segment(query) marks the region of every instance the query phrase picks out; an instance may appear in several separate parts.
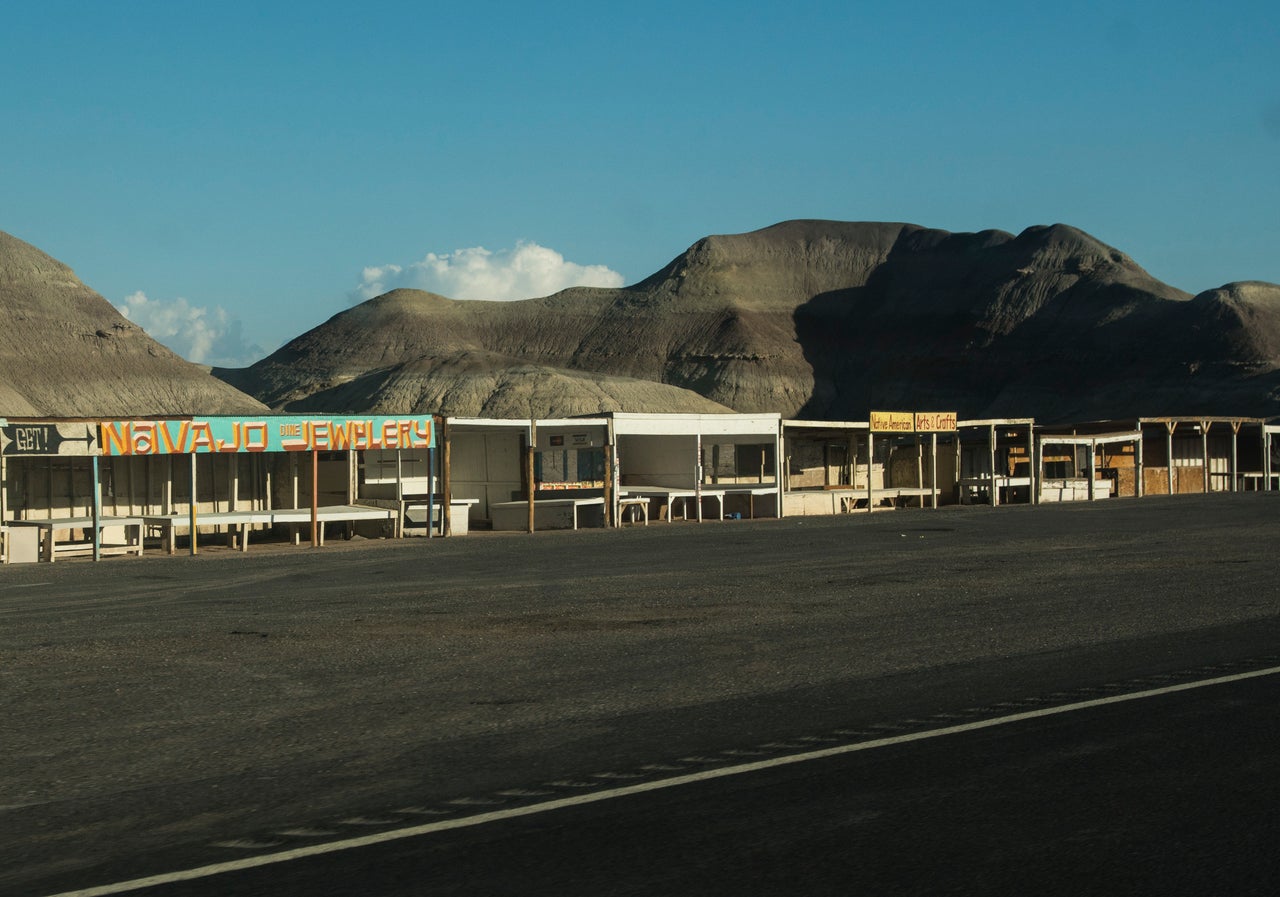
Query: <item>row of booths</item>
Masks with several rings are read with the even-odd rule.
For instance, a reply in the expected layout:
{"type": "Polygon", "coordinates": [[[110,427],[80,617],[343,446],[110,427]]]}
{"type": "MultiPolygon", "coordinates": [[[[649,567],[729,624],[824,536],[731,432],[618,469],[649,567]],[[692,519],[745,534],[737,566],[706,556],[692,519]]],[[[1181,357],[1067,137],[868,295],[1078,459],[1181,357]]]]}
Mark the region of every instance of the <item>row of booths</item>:
{"type": "Polygon", "coordinates": [[[776,414],[648,414],[613,412],[594,417],[535,420],[418,416],[321,416],[203,417],[115,420],[12,420],[0,422],[0,527],[6,562],[124,553],[198,551],[200,540],[217,539],[241,550],[264,538],[323,545],[327,533],[382,537],[462,535],[474,529],[529,531],[670,521],[838,514],[895,507],[936,507],[954,503],[1031,503],[1179,493],[1280,488],[1273,466],[1275,426],[1257,418],[1149,418],[1063,427],[1039,426],[1031,419],[959,420],[954,413],[885,411],[858,422],[783,420],[776,414]]]}

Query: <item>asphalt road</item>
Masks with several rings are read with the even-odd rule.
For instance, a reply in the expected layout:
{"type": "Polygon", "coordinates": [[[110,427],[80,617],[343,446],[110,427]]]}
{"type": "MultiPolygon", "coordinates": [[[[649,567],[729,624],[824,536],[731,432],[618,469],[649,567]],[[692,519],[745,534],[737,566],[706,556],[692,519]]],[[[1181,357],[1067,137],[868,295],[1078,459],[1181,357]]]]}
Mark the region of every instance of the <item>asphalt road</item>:
{"type": "Polygon", "coordinates": [[[1141,707],[1107,706],[788,765],[334,853],[145,889],[145,897],[217,897],[224,894],[327,895],[375,894],[414,897],[437,895],[715,895],[1025,895],[1274,895],[1280,887],[1277,811],[1280,787],[1274,748],[1280,727],[1275,707],[1280,692],[1274,675],[1265,680],[1224,684],[1143,700],[1141,707]]]}
{"type": "MultiPolygon", "coordinates": [[[[917,511],[867,516],[639,527],[622,530],[292,548],[8,568],[0,572],[0,844],[0,889],[13,894],[52,893],[534,803],[720,766],[893,731],[927,730],[953,718],[991,718],[1030,701],[1047,706],[1115,687],[1137,688],[1274,664],[1280,620],[1275,558],[1280,494],[1160,498],[1058,507],[917,511]]],[[[604,857],[595,891],[542,886],[522,873],[507,886],[464,871],[429,877],[435,893],[718,893],[648,848],[637,853],[660,876],[649,883],[602,847],[602,826],[668,835],[666,801],[699,803],[672,790],[593,806],[580,829],[567,820],[585,808],[523,818],[520,840],[480,861],[470,849],[457,853],[490,871],[527,868],[502,856],[537,855],[566,868],[574,858],[604,857]],[[618,822],[610,814],[658,800],[649,822],[618,822]]],[[[717,780],[743,803],[714,791],[700,805],[734,824],[707,868],[720,876],[757,856],[754,893],[796,893],[769,885],[784,856],[809,857],[808,893],[834,893],[844,884],[821,821],[809,848],[784,837],[774,854],[750,846],[777,838],[752,794],[788,792],[816,818],[849,813],[839,800],[822,807],[824,775],[795,768],[754,784],[754,775],[717,780]]],[[[939,893],[905,872],[917,838],[869,826],[866,842],[883,861],[873,892],[939,893]]],[[[957,741],[940,739],[884,752],[874,763],[937,772],[942,783],[957,741]]],[[[1209,733],[1254,726],[1266,702],[1241,685],[1243,696],[1205,710],[1209,733]]],[[[1131,743],[1185,738],[1137,702],[1114,711],[1131,743]]],[[[289,893],[283,881],[317,867],[288,864],[226,893],[289,893]]],[[[1040,750],[1069,752],[1071,734],[1045,723],[1044,747],[1008,741],[1012,762],[1040,750]]],[[[1280,779],[1264,758],[1218,754],[1205,764],[1280,779]]],[[[1088,870],[1061,859],[1042,880],[1088,883],[1088,870]]],[[[332,893],[398,893],[388,881],[352,890],[331,870],[332,893]]],[[[369,868],[349,851],[318,861],[322,870],[369,868]]],[[[878,770],[872,777],[888,808],[895,787],[917,787],[878,770]]],[[[1017,777],[995,765],[983,773],[984,794],[1017,777]]],[[[1154,823],[1171,855],[1182,855],[1176,830],[1154,823]]],[[[1129,772],[1091,771],[1113,791],[1129,772]]],[[[1026,802],[991,812],[1016,821],[1026,802]]],[[[982,893],[975,878],[952,892],[982,893]]],[[[473,827],[462,838],[501,839],[473,827]]],[[[395,881],[422,881],[404,868],[395,881]]]]}

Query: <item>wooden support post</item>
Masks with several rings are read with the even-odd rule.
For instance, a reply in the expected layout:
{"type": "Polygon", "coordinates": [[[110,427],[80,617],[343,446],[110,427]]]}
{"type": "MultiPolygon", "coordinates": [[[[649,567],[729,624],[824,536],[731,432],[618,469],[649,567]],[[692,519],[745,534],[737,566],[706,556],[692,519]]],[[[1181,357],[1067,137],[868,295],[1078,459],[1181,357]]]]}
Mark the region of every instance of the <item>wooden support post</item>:
{"type": "Polygon", "coordinates": [[[313,449],[311,453],[312,462],[311,467],[311,544],[313,548],[319,547],[320,542],[318,512],[318,461],[319,451],[313,449]]]}
{"type": "MultiPolygon", "coordinates": [[[[346,503],[350,505],[355,503],[359,496],[358,483],[357,450],[348,448],[347,453],[347,488],[346,503]]],[[[397,456],[401,450],[397,442],[397,456]]]]}
{"type": "Polygon", "coordinates": [[[1033,450],[1032,465],[1034,470],[1032,490],[1032,503],[1038,506],[1041,502],[1040,490],[1044,479],[1044,457],[1043,439],[1036,441],[1033,434],[1033,450]]]}
{"type": "Polygon", "coordinates": [[[1166,422],[1166,450],[1167,470],[1168,494],[1173,496],[1175,487],[1174,480],[1173,434],[1177,426],[1176,422],[1166,422]]]}
{"type": "Polygon", "coordinates": [[[1097,445],[1096,440],[1092,440],[1089,447],[1090,453],[1087,467],[1088,483],[1087,495],[1090,502],[1095,501],[1095,486],[1097,451],[1097,445]]]}
{"type": "Polygon", "coordinates": [[[931,436],[931,505],[934,510],[938,510],[939,504],[938,479],[937,469],[938,453],[938,436],[934,432],[931,436]]]}
{"type": "Polygon", "coordinates": [[[1038,471],[1035,462],[1035,452],[1034,425],[1028,425],[1028,443],[1027,447],[1028,453],[1028,504],[1037,504],[1038,471]]]}
{"type": "Polygon", "coordinates": [[[606,443],[603,447],[603,464],[604,468],[603,489],[605,527],[616,527],[621,523],[616,518],[615,499],[611,474],[612,464],[612,448],[606,443]]]}
{"type": "MultiPolygon", "coordinates": [[[[776,488],[775,497],[775,518],[781,519],[784,515],[784,496],[785,492],[783,486],[784,479],[789,479],[789,465],[785,461],[785,453],[786,448],[781,423],[776,434],[773,477],[774,484],[776,488]]],[[[752,512],[754,517],[754,508],[752,512]]]]}
{"type": "MultiPolygon", "coordinates": [[[[924,489],[923,462],[923,446],[919,433],[914,433],[914,445],[916,458],[917,476],[917,489],[924,489]]],[[[923,496],[921,496],[921,507],[924,508],[924,503],[923,496]]]]}
{"type": "Polygon", "coordinates": [[[228,511],[234,511],[238,509],[239,484],[239,455],[231,452],[228,456],[229,468],[230,472],[229,479],[229,488],[230,492],[228,504],[228,511]]]}
{"type": "Polygon", "coordinates": [[[1210,472],[1208,442],[1208,434],[1209,422],[1201,420],[1202,448],[1203,492],[1207,494],[1210,490],[1210,472]]]}
{"type": "Polygon", "coordinates": [[[441,466],[442,474],[442,515],[444,522],[443,535],[447,537],[452,535],[452,503],[451,480],[451,434],[449,425],[446,421],[441,424],[440,439],[443,445],[441,466]]]}
{"type": "Polygon", "coordinates": [[[1232,421],[1232,435],[1230,465],[1230,487],[1229,491],[1234,492],[1238,491],[1237,485],[1238,475],[1238,438],[1241,425],[1241,421],[1232,421]]]}
{"type": "Polygon", "coordinates": [[[1265,424],[1261,424],[1260,429],[1261,429],[1263,478],[1264,482],[1263,491],[1271,491],[1271,479],[1272,475],[1271,464],[1271,434],[1267,429],[1265,424]]]}
{"type": "MultiPolygon", "coordinates": [[[[91,458],[92,480],[92,500],[91,504],[93,537],[92,536],[93,552],[93,558],[95,562],[101,560],[101,505],[100,472],[100,458],[95,454],[91,458]]],[[[52,540],[53,534],[51,530],[48,537],[52,540]]]]}
{"type": "Polygon", "coordinates": [[[535,497],[536,493],[535,474],[536,428],[536,423],[531,420],[529,442],[526,460],[526,496],[528,504],[527,531],[532,534],[535,530],[535,497]]]}
{"type": "Polygon", "coordinates": [[[989,504],[993,507],[999,506],[999,488],[997,480],[996,467],[996,429],[994,425],[991,425],[989,431],[989,469],[991,481],[989,504]]]}
{"type": "Polygon", "coordinates": [[[1144,441],[1140,425],[1139,427],[1135,450],[1135,497],[1141,498],[1145,496],[1145,474],[1144,441]]]}
{"type": "Polygon", "coordinates": [[[434,477],[435,463],[435,448],[432,444],[428,449],[428,504],[427,527],[427,539],[432,538],[435,527],[435,481],[434,477]]]}
{"type": "Polygon", "coordinates": [[[703,523],[702,500],[703,467],[701,433],[699,432],[695,438],[695,457],[694,480],[695,502],[697,510],[697,519],[699,523],[703,523]]]}
{"type": "Polygon", "coordinates": [[[190,467],[190,494],[188,519],[190,538],[190,555],[194,556],[198,553],[197,542],[198,493],[197,484],[197,455],[193,453],[189,455],[190,467]]]}
{"type": "Polygon", "coordinates": [[[867,510],[870,515],[874,501],[873,478],[874,456],[874,434],[868,429],[867,440],[868,455],[867,486],[867,510]]]}
{"type": "MultiPolygon", "coordinates": [[[[398,445],[395,451],[396,472],[395,495],[397,514],[396,521],[392,531],[395,538],[401,538],[403,534],[405,511],[404,499],[402,450],[398,445]]],[[[429,508],[428,525],[428,537],[430,537],[433,522],[429,508]]]]}

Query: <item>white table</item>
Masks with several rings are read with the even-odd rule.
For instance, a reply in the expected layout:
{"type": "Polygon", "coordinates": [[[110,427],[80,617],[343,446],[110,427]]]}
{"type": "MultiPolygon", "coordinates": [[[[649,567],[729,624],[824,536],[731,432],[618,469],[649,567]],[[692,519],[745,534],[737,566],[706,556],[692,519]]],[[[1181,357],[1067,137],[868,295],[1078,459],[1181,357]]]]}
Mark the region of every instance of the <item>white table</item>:
{"type": "MultiPolygon", "coordinates": [[[[553,522],[558,522],[557,517],[571,521],[571,528],[575,530],[579,529],[580,509],[600,506],[603,517],[604,501],[602,496],[578,498],[536,499],[534,503],[535,515],[535,530],[538,529],[537,517],[541,511],[544,519],[543,528],[565,528],[547,524],[547,518],[551,518],[553,522]]],[[[520,531],[528,528],[528,500],[519,500],[490,504],[490,513],[495,531],[520,531]]]]}
{"type": "MultiPolygon", "coordinates": [[[[265,510],[247,510],[243,511],[226,511],[197,513],[196,526],[228,526],[227,540],[230,547],[236,547],[235,535],[239,535],[239,547],[242,552],[248,550],[250,528],[255,525],[271,525],[273,512],[265,510]]],[[[144,514],[145,525],[161,527],[161,548],[169,555],[175,554],[175,530],[180,529],[190,530],[190,513],[144,514]]]]}

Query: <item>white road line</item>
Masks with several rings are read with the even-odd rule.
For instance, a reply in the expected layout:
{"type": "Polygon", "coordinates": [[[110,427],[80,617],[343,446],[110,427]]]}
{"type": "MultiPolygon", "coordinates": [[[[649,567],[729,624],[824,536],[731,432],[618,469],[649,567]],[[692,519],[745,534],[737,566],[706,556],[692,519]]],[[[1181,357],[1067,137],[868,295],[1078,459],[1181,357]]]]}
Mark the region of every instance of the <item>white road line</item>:
{"type": "Polygon", "coordinates": [[[1024,721],[1277,674],[1280,670],[1278,666],[1258,670],[1033,710],[930,730],[891,736],[725,767],[714,768],[672,777],[448,820],[444,820],[342,840],[307,846],[131,880],[60,893],[47,897],[105,897],[140,889],[277,864],[319,855],[380,844],[444,831],[480,825],[722,778],[847,754],[985,729],[1024,721]]]}

